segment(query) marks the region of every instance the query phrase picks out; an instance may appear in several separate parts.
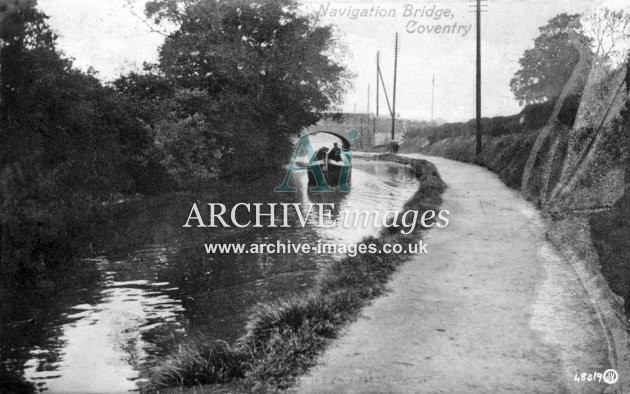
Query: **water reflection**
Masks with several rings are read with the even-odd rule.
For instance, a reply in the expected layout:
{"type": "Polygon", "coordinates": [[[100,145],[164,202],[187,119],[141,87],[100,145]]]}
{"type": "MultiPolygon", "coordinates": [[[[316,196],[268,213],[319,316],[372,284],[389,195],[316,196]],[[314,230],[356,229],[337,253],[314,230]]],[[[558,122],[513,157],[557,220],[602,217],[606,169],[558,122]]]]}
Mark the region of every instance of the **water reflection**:
{"type": "MultiPolygon", "coordinates": [[[[308,193],[305,185],[301,188],[303,201],[313,203],[334,203],[336,208],[330,210],[330,219],[324,221],[324,226],[317,228],[318,236],[323,242],[356,243],[366,236],[377,236],[380,230],[380,226],[363,226],[363,219],[359,220],[359,226],[354,226],[357,212],[377,210],[381,215],[390,210],[399,210],[417,189],[417,181],[406,167],[398,164],[363,161],[354,159],[352,193],[308,193]],[[350,213],[350,215],[341,215],[341,213],[350,213]],[[347,222],[351,226],[343,226],[347,222]]],[[[310,225],[317,226],[317,217],[313,217],[310,225]]]]}
{"type": "MultiPolygon", "coordinates": [[[[35,348],[30,353],[32,358],[25,364],[25,377],[34,382],[45,382],[45,388],[52,392],[101,392],[105,390],[111,392],[122,392],[136,389],[141,363],[147,359],[153,345],[143,339],[143,333],[164,324],[177,323],[178,318],[184,310],[180,300],[171,298],[170,294],[176,294],[178,288],[169,288],[169,282],[152,282],[145,279],[124,281],[129,272],[124,269],[120,276],[117,267],[128,263],[124,261],[109,262],[105,257],[95,261],[104,278],[98,304],[81,304],[70,307],[68,311],[62,314],[58,340],[51,354],[47,349],[35,348]]],[[[164,256],[156,255],[157,262],[164,256]]]]}
{"type": "MultiPolygon", "coordinates": [[[[181,195],[137,205],[104,219],[96,243],[102,250],[102,256],[86,261],[86,269],[96,269],[98,280],[85,283],[78,288],[57,289],[49,302],[57,306],[47,314],[39,310],[28,323],[11,321],[12,335],[0,338],[2,361],[24,371],[24,376],[49,392],[122,392],[137,389],[145,365],[165,351],[171,338],[178,333],[200,332],[231,342],[242,334],[248,311],[255,304],[303,291],[313,285],[318,272],[333,259],[342,256],[281,254],[205,254],[203,243],[272,243],[290,241],[294,243],[353,243],[368,235],[377,235],[379,227],[343,227],[339,219],[344,211],[400,209],[417,189],[417,183],[406,167],[400,165],[354,161],[352,193],[309,193],[305,175],[294,177],[299,193],[273,193],[273,182],[264,181],[239,190],[222,191],[212,196],[181,195]],[[254,228],[213,230],[181,227],[193,203],[221,202],[227,204],[239,202],[332,203],[335,207],[324,222],[332,227],[318,227],[319,214],[310,215],[307,227],[266,229],[254,228]],[[19,332],[29,324],[36,328],[19,332]]],[[[8,329],[3,321],[2,330],[8,329]]]]}

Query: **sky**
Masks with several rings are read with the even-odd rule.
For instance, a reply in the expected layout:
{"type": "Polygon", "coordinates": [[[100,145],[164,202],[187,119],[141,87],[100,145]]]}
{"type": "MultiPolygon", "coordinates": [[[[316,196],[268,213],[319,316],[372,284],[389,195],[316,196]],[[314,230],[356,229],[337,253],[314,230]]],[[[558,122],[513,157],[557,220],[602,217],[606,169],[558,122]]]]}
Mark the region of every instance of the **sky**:
{"type": "MultiPolygon", "coordinates": [[[[376,51],[380,49],[382,74],[390,100],[392,95],[394,60],[394,35],[398,31],[400,50],[398,65],[396,111],[402,118],[430,120],[431,116],[432,80],[435,75],[434,118],[450,121],[473,119],[475,111],[475,14],[469,11],[470,0],[348,0],[342,1],[302,0],[304,11],[318,13],[320,22],[335,25],[338,38],[343,44],[343,61],[355,76],[342,104],[344,112],[368,112],[368,88],[371,94],[369,112],[375,113],[376,51]],[[428,16],[425,10],[433,10],[433,16],[428,16]],[[438,10],[442,10],[442,16],[437,18],[438,10]],[[352,18],[353,13],[360,13],[356,18],[352,18]],[[409,11],[418,13],[409,17],[409,11]],[[387,15],[378,15],[379,10],[387,15]]],[[[142,63],[156,61],[159,47],[165,37],[150,30],[142,19],[143,0],[39,0],[39,8],[50,16],[49,23],[59,36],[58,44],[67,56],[75,59],[75,64],[84,69],[91,67],[98,71],[101,79],[110,81],[122,73],[141,70],[142,63]]],[[[487,12],[482,13],[482,112],[484,116],[508,115],[519,112],[520,108],[509,88],[509,81],[519,68],[518,60],[526,49],[533,46],[533,40],[538,34],[538,28],[560,12],[581,13],[593,6],[593,0],[485,0],[487,12]]],[[[388,114],[387,106],[381,89],[380,115],[388,114]]]]}

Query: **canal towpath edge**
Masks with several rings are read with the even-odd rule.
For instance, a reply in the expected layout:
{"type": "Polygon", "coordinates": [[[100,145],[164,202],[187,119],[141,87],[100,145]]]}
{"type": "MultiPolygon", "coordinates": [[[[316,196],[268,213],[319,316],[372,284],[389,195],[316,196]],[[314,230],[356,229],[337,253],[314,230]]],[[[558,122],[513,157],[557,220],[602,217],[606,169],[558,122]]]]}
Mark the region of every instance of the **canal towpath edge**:
{"type": "Polygon", "coordinates": [[[441,209],[450,210],[451,223],[447,228],[430,230],[425,236],[430,254],[416,256],[401,267],[390,282],[390,292],[364,309],[360,318],[345,329],[338,340],[320,357],[319,365],[301,379],[292,391],[304,393],[449,392],[568,392],[583,393],[612,391],[605,383],[577,382],[573,380],[575,372],[602,372],[610,367],[606,333],[584,287],[572,266],[545,237],[545,224],[538,211],[515,191],[504,185],[497,176],[484,168],[441,158],[409,155],[433,162],[448,186],[441,209]]]}

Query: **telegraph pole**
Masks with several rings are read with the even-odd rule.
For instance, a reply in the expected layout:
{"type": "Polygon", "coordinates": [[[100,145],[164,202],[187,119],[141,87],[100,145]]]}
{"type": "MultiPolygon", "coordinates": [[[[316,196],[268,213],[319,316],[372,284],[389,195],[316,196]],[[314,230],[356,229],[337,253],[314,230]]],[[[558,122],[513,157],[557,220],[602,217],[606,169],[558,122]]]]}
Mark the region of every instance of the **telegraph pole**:
{"type": "Polygon", "coordinates": [[[377,51],[376,58],[376,109],[375,116],[373,120],[373,138],[372,145],[374,145],[374,140],[376,133],[376,128],[377,120],[379,116],[379,109],[380,81],[380,53],[381,52],[377,51]]]}
{"type": "Polygon", "coordinates": [[[391,136],[391,140],[394,141],[395,137],[395,128],[396,106],[396,100],[397,78],[397,68],[399,48],[398,45],[398,32],[395,35],[395,50],[394,57],[395,55],[394,70],[393,95],[392,100],[392,119],[391,136]]]}
{"type": "Polygon", "coordinates": [[[370,112],[370,84],[368,84],[367,102],[367,109],[366,113],[369,114],[370,112]]]}
{"type": "Polygon", "coordinates": [[[380,116],[379,115],[379,96],[380,88],[379,84],[380,80],[380,55],[379,51],[377,51],[376,64],[377,64],[376,77],[377,77],[376,82],[376,89],[377,87],[376,96],[376,117],[380,116]]]}
{"type": "Polygon", "coordinates": [[[476,26],[477,30],[476,41],[476,155],[478,158],[482,150],[482,137],[481,114],[481,0],[476,0],[476,26]]]}
{"type": "Polygon", "coordinates": [[[434,105],[435,87],[435,74],[433,74],[432,83],[432,91],[431,110],[431,120],[433,123],[434,117],[434,105]]]}

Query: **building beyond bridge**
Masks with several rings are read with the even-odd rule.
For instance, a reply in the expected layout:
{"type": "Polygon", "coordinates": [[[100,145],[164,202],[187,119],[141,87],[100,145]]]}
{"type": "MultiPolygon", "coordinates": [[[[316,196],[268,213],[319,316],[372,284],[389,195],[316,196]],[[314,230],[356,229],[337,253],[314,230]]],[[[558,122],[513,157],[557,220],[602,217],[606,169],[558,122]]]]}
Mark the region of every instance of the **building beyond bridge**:
{"type": "MultiPolygon", "coordinates": [[[[323,130],[335,132],[339,134],[346,135],[347,130],[353,128],[357,129],[360,134],[360,138],[352,143],[353,148],[359,150],[387,144],[391,139],[391,117],[385,116],[381,116],[377,117],[372,114],[364,113],[329,113],[316,124],[308,129],[309,132],[323,130]]],[[[420,126],[423,122],[400,119],[396,119],[395,130],[395,137],[396,141],[400,141],[409,128],[416,125],[420,126]]]]}

